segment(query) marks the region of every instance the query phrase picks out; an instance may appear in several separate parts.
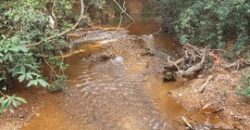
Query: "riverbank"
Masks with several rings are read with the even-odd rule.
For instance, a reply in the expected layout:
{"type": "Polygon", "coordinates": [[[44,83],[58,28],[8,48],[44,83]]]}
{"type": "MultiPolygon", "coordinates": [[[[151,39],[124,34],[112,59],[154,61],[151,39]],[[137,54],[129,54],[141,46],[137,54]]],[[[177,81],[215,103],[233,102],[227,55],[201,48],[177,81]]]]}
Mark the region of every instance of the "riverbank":
{"type": "MultiPolygon", "coordinates": [[[[207,83],[202,93],[199,91],[204,83],[206,82],[209,76],[201,76],[197,78],[187,82],[183,87],[171,91],[171,94],[174,100],[175,100],[184,106],[186,110],[190,112],[195,111],[197,112],[202,111],[210,115],[214,114],[218,115],[215,117],[227,124],[223,124],[212,126],[214,125],[209,124],[209,120],[206,125],[211,128],[224,129],[228,129],[232,130],[236,129],[243,130],[250,129],[250,125],[249,123],[250,119],[249,114],[250,113],[249,106],[250,108],[249,100],[237,94],[237,87],[240,81],[240,77],[242,72],[248,69],[244,69],[238,72],[228,72],[224,70],[218,69],[211,74],[213,78],[207,83]]],[[[196,124],[196,121],[191,119],[192,123],[196,124]]]]}

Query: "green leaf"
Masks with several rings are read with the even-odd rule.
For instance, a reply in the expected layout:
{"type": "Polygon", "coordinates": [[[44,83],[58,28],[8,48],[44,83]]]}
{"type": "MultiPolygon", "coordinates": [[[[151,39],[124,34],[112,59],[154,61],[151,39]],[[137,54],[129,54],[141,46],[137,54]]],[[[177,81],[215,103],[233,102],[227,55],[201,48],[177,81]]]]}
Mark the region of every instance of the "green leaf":
{"type": "Polygon", "coordinates": [[[23,98],[19,97],[15,97],[15,101],[16,100],[22,103],[27,103],[27,101],[23,98]]]}
{"type": "Polygon", "coordinates": [[[26,75],[24,74],[20,75],[18,78],[19,82],[23,82],[25,79],[26,75]]]}
{"type": "Polygon", "coordinates": [[[20,71],[21,73],[25,73],[26,72],[25,67],[26,66],[22,65],[20,67],[20,71]]]}
{"type": "Polygon", "coordinates": [[[27,86],[27,87],[34,86],[32,85],[37,86],[38,85],[38,81],[36,80],[33,80],[29,81],[29,82],[27,86]]]}
{"type": "Polygon", "coordinates": [[[0,81],[5,80],[5,77],[0,77],[0,81]]]}
{"type": "Polygon", "coordinates": [[[16,109],[19,105],[19,103],[14,100],[13,99],[12,104],[16,109]]]}
{"type": "Polygon", "coordinates": [[[4,107],[5,109],[9,107],[10,107],[11,103],[11,97],[9,96],[7,96],[7,99],[5,99],[2,105],[3,105],[3,109],[4,107]]]}
{"type": "Polygon", "coordinates": [[[11,50],[17,52],[21,51],[22,52],[28,52],[28,49],[24,46],[15,46],[10,49],[11,50]]]}
{"type": "Polygon", "coordinates": [[[29,80],[33,79],[32,74],[33,73],[30,72],[26,73],[26,77],[28,81],[29,80]]]}
{"type": "Polygon", "coordinates": [[[13,60],[12,54],[11,53],[7,53],[4,58],[4,60],[12,62],[13,60]]]}
{"type": "Polygon", "coordinates": [[[46,81],[42,79],[38,79],[39,84],[44,87],[50,86],[49,85],[47,81],[46,83],[46,81]]]}

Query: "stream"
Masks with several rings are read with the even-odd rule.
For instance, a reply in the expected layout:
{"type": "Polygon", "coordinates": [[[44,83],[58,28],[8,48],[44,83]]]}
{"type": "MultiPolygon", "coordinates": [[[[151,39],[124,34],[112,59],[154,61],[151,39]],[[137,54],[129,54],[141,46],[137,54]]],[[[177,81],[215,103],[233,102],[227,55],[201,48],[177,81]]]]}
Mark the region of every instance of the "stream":
{"type": "Polygon", "coordinates": [[[68,77],[67,86],[62,93],[52,94],[46,94],[44,106],[38,112],[21,130],[185,130],[185,125],[181,122],[181,117],[188,114],[191,117],[202,123],[208,120],[212,123],[217,123],[216,117],[202,113],[189,113],[180,105],[171,98],[170,92],[174,89],[183,86],[183,82],[181,81],[166,83],[162,82],[161,77],[161,73],[168,56],[175,57],[179,45],[166,34],[159,33],[153,34],[159,30],[159,25],[151,21],[152,22],[134,23],[128,27],[123,27],[123,36],[117,37],[115,32],[111,37],[115,40],[106,41],[110,38],[105,38],[106,42],[101,40],[81,43],[81,31],[76,32],[78,37],[72,38],[77,41],[77,46],[73,47],[69,53],[65,55],[65,61],[69,66],[66,72],[68,77]]]}

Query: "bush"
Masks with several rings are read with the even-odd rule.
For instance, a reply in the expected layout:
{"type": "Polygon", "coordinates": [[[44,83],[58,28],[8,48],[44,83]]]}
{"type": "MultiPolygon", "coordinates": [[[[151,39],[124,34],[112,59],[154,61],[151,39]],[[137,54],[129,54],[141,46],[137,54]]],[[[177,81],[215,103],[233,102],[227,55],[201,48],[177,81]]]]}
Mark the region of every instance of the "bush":
{"type": "Polygon", "coordinates": [[[9,108],[17,107],[21,104],[27,102],[21,98],[14,95],[12,96],[5,95],[2,91],[6,90],[10,87],[12,82],[16,79],[20,82],[27,83],[27,87],[33,86],[37,86],[48,87],[51,80],[59,80],[55,77],[65,74],[59,73],[65,69],[63,62],[60,59],[54,60],[50,63],[49,58],[57,57],[62,51],[62,49],[66,47],[66,42],[64,37],[59,37],[49,41],[45,40],[49,37],[58,34],[62,30],[66,30],[65,24],[70,25],[71,21],[67,21],[66,16],[69,16],[71,12],[70,6],[72,5],[69,0],[58,1],[55,10],[61,13],[57,13],[57,21],[61,22],[55,27],[57,28],[52,28],[49,26],[50,22],[50,12],[51,8],[46,8],[46,6],[52,3],[48,0],[43,1],[31,0],[10,0],[1,2],[0,9],[0,28],[1,32],[0,39],[0,93],[1,91],[0,100],[0,113],[9,108]],[[45,62],[53,68],[59,68],[58,74],[53,74],[53,79],[45,78],[42,74],[41,69],[45,62]],[[34,46],[28,46],[34,44],[39,42],[42,43],[34,46]]]}
{"type": "Polygon", "coordinates": [[[160,0],[161,6],[161,10],[164,21],[164,24],[168,31],[174,34],[178,37],[180,42],[184,44],[187,43],[206,45],[213,47],[220,48],[224,48],[227,40],[231,39],[235,39],[234,48],[236,50],[241,50],[248,45],[249,41],[250,4],[250,0],[226,0],[228,1],[220,0],[160,0]]]}

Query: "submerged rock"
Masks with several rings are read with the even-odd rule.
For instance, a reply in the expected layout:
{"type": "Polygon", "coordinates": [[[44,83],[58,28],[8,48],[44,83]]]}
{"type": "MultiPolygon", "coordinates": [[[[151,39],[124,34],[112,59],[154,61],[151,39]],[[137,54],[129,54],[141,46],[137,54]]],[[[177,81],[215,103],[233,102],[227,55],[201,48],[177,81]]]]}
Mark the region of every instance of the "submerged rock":
{"type": "Polygon", "coordinates": [[[112,60],[117,63],[123,63],[123,59],[124,61],[123,57],[119,56],[116,57],[112,60]]]}

